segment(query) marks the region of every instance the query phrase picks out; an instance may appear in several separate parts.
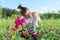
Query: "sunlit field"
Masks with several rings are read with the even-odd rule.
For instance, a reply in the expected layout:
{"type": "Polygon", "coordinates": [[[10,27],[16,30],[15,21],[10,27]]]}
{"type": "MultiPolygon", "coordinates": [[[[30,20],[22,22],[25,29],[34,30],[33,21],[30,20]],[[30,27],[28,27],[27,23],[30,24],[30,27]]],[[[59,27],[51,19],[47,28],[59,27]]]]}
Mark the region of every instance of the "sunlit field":
{"type": "MultiPolygon", "coordinates": [[[[55,19],[57,20],[51,19],[47,19],[49,20],[42,20],[41,23],[37,29],[38,33],[39,31],[40,37],[39,35],[38,40],[44,40],[42,39],[47,40],[60,40],[60,19],[55,19]]],[[[21,29],[21,25],[17,31],[13,31],[12,28],[15,26],[14,21],[16,20],[12,19],[0,19],[0,40],[27,40],[25,38],[21,38],[21,32],[19,32],[21,29]]],[[[29,40],[32,40],[32,38],[30,34],[29,36],[29,40]]]]}

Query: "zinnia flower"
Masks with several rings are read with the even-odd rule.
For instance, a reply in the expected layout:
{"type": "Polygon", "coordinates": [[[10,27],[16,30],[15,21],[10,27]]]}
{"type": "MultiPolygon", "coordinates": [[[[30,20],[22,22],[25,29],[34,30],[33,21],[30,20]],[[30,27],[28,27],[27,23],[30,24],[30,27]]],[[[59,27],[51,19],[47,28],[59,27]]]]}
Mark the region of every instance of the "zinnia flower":
{"type": "Polygon", "coordinates": [[[49,32],[51,32],[50,28],[48,31],[49,32]]]}
{"type": "Polygon", "coordinates": [[[28,36],[29,34],[27,31],[23,31],[22,33],[24,36],[28,36]]]}
{"type": "Polygon", "coordinates": [[[20,24],[22,24],[26,21],[25,20],[23,17],[20,21],[20,24]]]}
{"type": "Polygon", "coordinates": [[[41,34],[37,33],[33,35],[36,37],[39,37],[40,35],[41,34]]]}
{"type": "Polygon", "coordinates": [[[17,19],[21,18],[19,17],[21,16],[17,16],[17,19]]]}
{"type": "Polygon", "coordinates": [[[12,28],[12,30],[17,31],[17,28],[13,27],[15,28],[12,28]]]}
{"type": "Polygon", "coordinates": [[[49,30],[44,32],[47,34],[52,31],[50,30],[50,28],[49,30]]]}
{"type": "Polygon", "coordinates": [[[57,34],[60,34],[60,31],[58,31],[57,34]]]}
{"type": "Polygon", "coordinates": [[[15,23],[17,25],[21,24],[18,22],[20,22],[20,18],[16,18],[15,23]]]}
{"type": "Polygon", "coordinates": [[[18,28],[20,27],[18,26],[22,24],[26,21],[25,20],[23,17],[22,19],[18,18],[15,20],[15,27],[18,28]]]}

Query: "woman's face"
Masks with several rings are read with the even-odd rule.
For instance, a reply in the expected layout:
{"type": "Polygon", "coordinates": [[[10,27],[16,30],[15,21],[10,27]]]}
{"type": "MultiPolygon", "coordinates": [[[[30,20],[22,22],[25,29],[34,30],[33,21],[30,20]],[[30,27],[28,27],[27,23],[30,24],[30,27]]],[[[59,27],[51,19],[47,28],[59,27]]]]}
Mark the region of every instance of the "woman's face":
{"type": "Polygon", "coordinates": [[[29,18],[31,13],[30,14],[30,10],[27,10],[25,14],[25,18],[29,18]]]}

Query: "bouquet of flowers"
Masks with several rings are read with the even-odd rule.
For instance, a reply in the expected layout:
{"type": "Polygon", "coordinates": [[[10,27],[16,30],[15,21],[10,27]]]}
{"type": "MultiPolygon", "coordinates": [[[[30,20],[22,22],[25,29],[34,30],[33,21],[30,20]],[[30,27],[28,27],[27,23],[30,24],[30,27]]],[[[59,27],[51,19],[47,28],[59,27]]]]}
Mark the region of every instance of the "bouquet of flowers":
{"type": "Polygon", "coordinates": [[[25,20],[24,18],[20,19],[20,16],[16,16],[18,17],[15,19],[15,27],[12,29],[15,31],[20,27],[18,26],[22,24],[26,21],[25,20]]]}

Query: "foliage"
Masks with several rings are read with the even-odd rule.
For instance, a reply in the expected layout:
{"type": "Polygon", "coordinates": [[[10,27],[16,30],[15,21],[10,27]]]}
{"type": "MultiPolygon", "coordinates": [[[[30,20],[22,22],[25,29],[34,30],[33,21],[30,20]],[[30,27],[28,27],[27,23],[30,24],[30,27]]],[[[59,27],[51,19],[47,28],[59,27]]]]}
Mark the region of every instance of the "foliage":
{"type": "MultiPolygon", "coordinates": [[[[38,38],[38,40],[43,40],[41,39],[48,40],[60,40],[60,32],[59,34],[60,30],[60,19],[55,19],[57,20],[51,19],[49,20],[48,18],[47,20],[45,19],[43,20],[42,21],[40,26],[39,24],[39,27],[37,29],[40,35],[38,38]]],[[[11,38],[8,39],[11,40],[25,40],[25,38],[21,38],[21,32],[18,32],[23,28],[20,27],[17,31],[13,31],[12,28],[13,28],[15,24],[14,25],[14,20],[12,19],[7,19],[9,20],[4,19],[0,19],[0,40],[4,40],[7,39],[3,37],[6,35],[11,38]],[[10,35],[11,33],[11,37],[10,35]],[[8,24],[7,25],[7,23],[8,23],[8,24]]],[[[32,38],[30,34],[29,40],[32,40],[32,38]]]]}
{"type": "MultiPolygon", "coordinates": [[[[8,18],[9,17],[15,18],[17,15],[20,15],[21,16],[20,12],[15,9],[9,9],[9,8],[0,8],[0,14],[1,14],[2,18],[8,18]],[[14,15],[15,15],[15,16],[14,15]],[[14,17],[13,17],[14,16],[14,17]]],[[[42,14],[42,13],[40,14],[41,19],[59,19],[60,18],[60,10],[58,10],[58,13],[55,12],[54,11],[50,12],[48,11],[48,12],[42,14]]]]}
{"type": "Polygon", "coordinates": [[[19,12],[14,9],[13,10],[8,8],[2,8],[2,18],[5,18],[10,17],[14,14],[19,15],[19,12]]]}
{"type": "Polygon", "coordinates": [[[40,14],[41,19],[59,19],[60,17],[60,13],[58,12],[59,13],[52,12],[48,12],[46,13],[40,14]]]}

